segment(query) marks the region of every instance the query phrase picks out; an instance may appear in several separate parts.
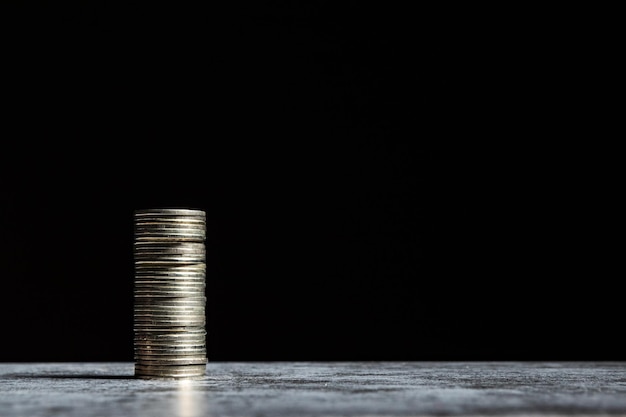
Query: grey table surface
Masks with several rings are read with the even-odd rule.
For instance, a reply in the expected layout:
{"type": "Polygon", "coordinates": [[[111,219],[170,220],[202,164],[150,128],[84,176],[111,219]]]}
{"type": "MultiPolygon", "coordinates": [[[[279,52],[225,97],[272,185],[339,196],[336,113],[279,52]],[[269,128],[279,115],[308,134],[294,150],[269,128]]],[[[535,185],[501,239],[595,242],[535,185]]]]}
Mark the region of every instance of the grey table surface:
{"type": "Polygon", "coordinates": [[[75,416],[169,416],[481,416],[576,416],[626,415],[626,362],[209,362],[205,378],[197,380],[143,380],[134,378],[134,363],[0,363],[0,417],[75,416]]]}

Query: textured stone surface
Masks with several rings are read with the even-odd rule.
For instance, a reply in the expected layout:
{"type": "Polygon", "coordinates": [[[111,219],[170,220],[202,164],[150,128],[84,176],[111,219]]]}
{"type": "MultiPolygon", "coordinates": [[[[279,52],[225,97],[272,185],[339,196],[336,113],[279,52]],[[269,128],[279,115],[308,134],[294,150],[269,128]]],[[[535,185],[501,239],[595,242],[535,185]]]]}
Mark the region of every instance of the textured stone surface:
{"type": "Polygon", "coordinates": [[[626,415],[626,362],[322,362],[209,363],[206,377],[202,380],[186,381],[160,381],[134,379],[132,363],[0,363],[0,417],[24,416],[30,417],[45,416],[155,416],[406,416],[429,415],[534,415],[626,415]]]}

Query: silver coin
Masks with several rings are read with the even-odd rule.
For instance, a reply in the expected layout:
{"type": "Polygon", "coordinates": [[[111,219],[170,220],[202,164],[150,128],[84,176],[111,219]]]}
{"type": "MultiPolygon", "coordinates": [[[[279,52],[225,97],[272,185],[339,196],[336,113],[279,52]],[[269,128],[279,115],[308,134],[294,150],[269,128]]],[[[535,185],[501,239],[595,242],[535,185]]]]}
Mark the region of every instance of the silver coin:
{"type": "Polygon", "coordinates": [[[137,340],[138,344],[134,348],[136,352],[140,350],[146,352],[150,351],[167,353],[170,352],[179,352],[183,353],[187,352],[200,351],[206,349],[206,342],[205,337],[197,341],[185,342],[171,343],[167,343],[160,341],[155,342],[142,340],[137,340]]]}
{"type": "Polygon", "coordinates": [[[202,210],[197,209],[185,208],[150,208],[148,209],[138,209],[134,211],[134,216],[137,218],[148,215],[154,215],[156,214],[166,216],[174,216],[193,217],[197,217],[206,218],[206,212],[202,210]]]}
{"type": "Polygon", "coordinates": [[[135,276],[134,285],[146,285],[150,284],[161,285],[176,285],[178,284],[183,285],[202,286],[206,286],[206,277],[201,277],[183,278],[179,277],[157,276],[141,275],[143,276],[135,276]]]}
{"type": "Polygon", "coordinates": [[[166,301],[179,300],[187,300],[191,301],[199,295],[197,291],[182,293],[184,292],[178,292],[168,291],[160,293],[155,291],[148,292],[134,291],[133,295],[135,300],[139,300],[136,302],[140,302],[140,300],[145,298],[155,300],[153,301],[160,300],[166,301]]]}
{"type": "Polygon", "coordinates": [[[141,241],[179,241],[181,242],[194,241],[196,242],[204,240],[203,236],[196,237],[192,236],[178,235],[164,235],[162,236],[154,236],[140,237],[136,237],[136,240],[141,241]]]}
{"type": "Polygon", "coordinates": [[[170,237],[174,238],[181,237],[186,237],[190,240],[197,240],[198,242],[205,240],[206,236],[206,232],[203,228],[191,229],[165,228],[147,228],[149,229],[135,230],[134,233],[135,239],[144,241],[148,240],[152,237],[159,238],[170,237]]]}
{"type": "Polygon", "coordinates": [[[195,317],[183,316],[156,316],[152,315],[148,316],[138,316],[136,315],[133,320],[134,324],[143,326],[152,325],[161,327],[177,326],[185,325],[186,326],[204,326],[206,319],[204,315],[194,316],[195,317]]]}
{"type": "Polygon", "coordinates": [[[179,312],[188,311],[206,311],[206,303],[182,304],[166,304],[162,305],[158,303],[152,303],[140,304],[136,302],[134,306],[134,311],[170,311],[174,312],[181,311],[179,312]]]}
{"type": "Polygon", "coordinates": [[[194,349],[175,349],[169,348],[165,346],[160,346],[160,349],[156,349],[153,347],[147,347],[139,348],[135,349],[134,354],[136,356],[142,356],[148,359],[152,357],[156,358],[161,357],[168,359],[180,358],[197,357],[206,357],[206,347],[202,348],[194,349]]]}
{"type": "Polygon", "coordinates": [[[140,364],[135,364],[135,371],[143,374],[164,375],[187,375],[204,374],[206,371],[206,362],[202,364],[190,365],[178,365],[174,364],[168,365],[146,364],[138,363],[140,364]]]}
{"type": "MultiPolygon", "coordinates": [[[[144,299],[139,298],[134,306],[135,311],[170,311],[174,312],[193,311],[204,311],[206,307],[206,303],[201,301],[193,303],[163,304],[158,302],[144,303],[139,303],[144,299]]],[[[159,298],[151,301],[162,300],[162,298],[159,298]]],[[[169,300],[163,300],[163,301],[164,303],[169,300]]]]}
{"type": "Polygon", "coordinates": [[[134,311],[134,318],[136,322],[143,321],[148,319],[157,320],[165,319],[180,320],[198,320],[201,318],[206,321],[206,315],[204,311],[194,313],[186,312],[178,312],[178,313],[159,311],[161,312],[156,312],[134,311]]]}
{"type": "Polygon", "coordinates": [[[200,283],[206,281],[206,275],[203,273],[183,275],[177,274],[158,273],[154,273],[147,271],[139,271],[135,274],[134,279],[136,281],[155,281],[191,283],[200,283]]]}
{"type": "Polygon", "coordinates": [[[163,218],[168,219],[172,218],[191,219],[200,219],[206,222],[206,214],[204,211],[198,210],[182,212],[182,211],[177,212],[171,211],[162,211],[150,210],[152,211],[142,210],[140,211],[136,210],[133,216],[134,219],[139,220],[147,218],[163,218]]]}
{"type": "Polygon", "coordinates": [[[206,279],[202,278],[185,279],[178,277],[159,277],[137,276],[134,281],[134,286],[144,286],[148,285],[157,286],[181,286],[202,287],[206,287],[206,279]]]}
{"type": "Polygon", "coordinates": [[[197,328],[193,329],[188,329],[185,333],[165,331],[162,330],[157,332],[135,332],[135,339],[142,339],[144,338],[154,340],[180,340],[191,339],[195,338],[206,337],[207,333],[206,329],[202,328],[197,328]]]}
{"type": "Polygon", "coordinates": [[[207,354],[198,353],[197,355],[190,355],[178,357],[179,356],[156,355],[158,356],[151,355],[147,356],[139,355],[134,355],[135,364],[168,366],[177,365],[198,365],[207,363],[207,354]]]}
{"type": "Polygon", "coordinates": [[[144,217],[136,217],[133,222],[133,229],[139,228],[158,227],[186,227],[206,230],[206,219],[201,217],[161,216],[146,216],[144,217]]]}
{"type": "Polygon", "coordinates": [[[161,329],[169,331],[176,328],[182,328],[184,329],[204,327],[206,324],[206,320],[200,319],[183,320],[183,319],[176,320],[172,319],[168,319],[150,320],[146,319],[138,320],[137,319],[133,321],[133,325],[136,330],[139,329],[148,330],[161,329]]]}
{"type": "Polygon", "coordinates": [[[155,338],[151,340],[187,340],[184,338],[194,339],[192,338],[206,337],[206,332],[203,326],[194,326],[175,327],[148,329],[143,328],[133,330],[137,339],[147,336],[151,338],[155,338]],[[180,338],[172,337],[178,334],[181,335],[180,338]]]}
{"type": "Polygon", "coordinates": [[[133,324],[135,333],[143,332],[184,333],[193,330],[204,330],[205,326],[205,322],[195,321],[178,321],[180,322],[173,321],[165,322],[165,320],[150,322],[142,320],[136,321],[134,319],[133,324]]]}
{"type": "Polygon", "coordinates": [[[139,289],[143,290],[148,289],[158,289],[164,291],[193,291],[197,293],[200,292],[203,294],[207,287],[205,282],[189,283],[177,283],[145,282],[135,282],[134,289],[139,289]]]}
{"type": "Polygon", "coordinates": [[[172,287],[181,286],[197,288],[206,288],[206,281],[203,279],[191,279],[191,280],[176,278],[177,279],[157,278],[147,279],[144,277],[136,277],[134,283],[135,287],[139,286],[172,287]]]}
{"type": "Polygon", "coordinates": [[[162,329],[158,331],[149,332],[140,330],[134,332],[134,340],[138,341],[161,342],[167,343],[177,341],[186,343],[190,343],[205,340],[207,336],[207,333],[204,327],[188,328],[183,332],[170,331],[170,329],[162,329]]]}
{"type": "Polygon", "coordinates": [[[143,289],[150,288],[155,288],[160,289],[182,287],[188,287],[197,291],[203,291],[206,287],[206,280],[200,279],[191,280],[179,279],[146,279],[143,277],[136,277],[133,284],[135,288],[139,288],[143,289]]]}
{"type": "MultiPolygon", "coordinates": [[[[135,303],[134,307],[134,311],[161,311],[182,312],[205,311],[206,307],[206,303],[202,302],[187,304],[183,303],[175,304],[166,304],[156,303],[135,303]]],[[[143,300],[140,297],[138,300],[139,301],[143,300]]]]}
{"type": "Polygon", "coordinates": [[[135,363],[155,365],[161,364],[166,365],[201,364],[207,362],[207,356],[206,352],[197,352],[194,354],[187,354],[183,355],[177,354],[151,354],[135,353],[134,356],[135,363]]]}
{"type": "Polygon", "coordinates": [[[135,367],[135,377],[143,379],[201,379],[205,377],[206,373],[206,364],[202,365],[189,365],[185,367],[189,369],[167,369],[175,367],[174,365],[165,367],[165,369],[161,368],[156,368],[155,366],[137,365],[135,367]]]}
{"type": "Polygon", "coordinates": [[[158,254],[154,253],[141,253],[135,255],[134,258],[135,265],[168,265],[175,266],[181,263],[185,264],[194,263],[203,263],[206,259],[206,253],[162,253],[158,254]]]}
{"type": "Polygon", "coordinates": [[[153,215],[155,216],[145,216],[135,217],[133,220],[133,227],[158,227],[162,226],[179,227],[188,227],[206,229],[207,225],[205,217],[170,216],[153,215]]]}
{"type": "Polygon", "coordinates": [[[182,343],[178,342],[174,343],[168,343],[158,342],[152,343],[144,341],[139,341],[134,347],[134,352],[182,352],[180,353],[199,351],[206,351],[206,341],[199,341],[187,343],[182,343]]]}
{"type": "Polygon", "coordinates": [[[189,298],[185,299],[175,299],[159,298],[153,299],[149,297],[141,298],[143,297],[135,297],[135,306],[144,307],[153,307],[153,306],[166,308],[169,307],[206,307],[206,297],[193,299],[189,298]]]}
{"type": "Polygon", "coordinates": [[[174,265],[182,263],[184,264],[205,262],[206,257],[204,253],[193,254],[189,253],[187,254],[138,254],[134,256],[135,265],[174,265]]]}
{"type": "Polygon", "coordinates": [[[182,287],[187,287],[201,289],[207,289],[207,284],[206,279],[197,278],[193,279],[170,278],[162,277],[149,278],[145,277],[135,277],[134,287],[146,288],[151,286],[155,286],[161,288],[171,288],[179,286],[182,287]]]}
{"type": "Polygon", "coordinates": [[[188,306],[183,304],[179,305],[171,305],[149,304],[139,304],[135,303],[134,311],[170,311],[174,312],[179,311],[181,312],[186,311],[206,311],[206,304],[200,303],[195,304],[188,306]],[[189,309],[182,308],[184,307],[189,307],[189,309]]]}
{"type": "Polygon", "coordinates": [[[158,293],[162,293],[178,295],[184,293],[188,294],[191,296],[196,296],[205,295],[206,286],[184,286],[180,285],[166,286],[159,286],[161,287],[145,285],[147,286],[135,286],[134,290],[133,290],[135,294],[141,294],[149,292],[158,293]]]}
{"type": "MultiPolygon", "coordinates": [[[[205,224],[182,223],[136,223],[133,227],[133,234],[136,238],[139,235],[146,235],[152,233],[166,233],[170,232],[177,233],[188,233],[192,235],[203,235],[206,237],[207,230],[205,224]]],[[[203,242],[195,242],[199,244],[203,242]]],[[[134,243],[140,243],[139,241],[134,243]]]]}
{"type": "Polygon", "coordinates": [[[143,290],[150,289],[155,289],[163,291],[182,291],[193,291],[199,295],[203,295],[207,287],[206,283],[202,281],[192,282],[167,282],[163,283],[159,282],[146,282],[136,281],[134,284],[134,289],[139,289],[143,290]]]}
{"type": "Polygon", "coordinates": [[[170,283],[174,283],[178,282],[195,284],[202,283],[206,282],[206,274],[198,274],[185,276],[177,275],[153,273],[148,271],[144,271],[147,273],[136,273],[134,277],[134,282],[149,281],[160,281],[170,283]]]}
{"type": "Polygon", "coordinates": [[[206,357],[203,356],[196,358],[156,358],[145,359],[143,358],[135,358],[135,364],[139,365],[160,366],[170,366],[193,365],[199,365],[208,363],[206,357]]]}
{"type": "Polygon", "coordinates": [[[186,224],[199,225],[206,226],[206,217],[196,216],[172,216],[153,214],[155,215],[147,215],[135,216],[133,220],[135,224],[186,224]]]}
{"type": "Polygon", "coordinates": [[[161,326],[152,324],[152,325],[133,324],[133,330],[136,332],[152,332],[165,331],[173,333],[177,332],[181,333],[185,333],[191,329],[196,329],[205,326],[203,325],[183,325],[179,326],[171,325],[161,326]]]}
{"type": "Polygon", "coordinates": [[[187,298],[161,297],[143,297],[135,295],[134,296],[135,301],[134,306],[137,310],[145,310],[182,311],[188,311],[206,309],[206,302],[199,300],[195,302],[191,301],[191,297],[187,298]],[[175,300],[189,300],[189,302],[174,303],[175,300]]]}
{"type": "Polygon", "coordinates": [[[161,327],[180,326],[188,326],[197,327],[204,326],[206,321],[205,315],[190,316],[186,315],[180,316],[153,316],[155,315],[145,316],[135,315],[132,322],[136,325],[147,326],[149,325],[161,327]]]}
{"type": "Polygon", "coordinates": [[[147,348],[143,349],[135,349],[133,354],[135,358],[158,359],[159,357],[164,358],[200,358],[206,358],[207,354],[206,348],[200,349],[189,349],[185,350],[179,349],[160,349],[158,350],[147,348]]]}
{"type": "MultiPolygon", "coordinates": [[[[135,258],[139,256],[144,258],[148,256],[159,257],[165,256],[180,255],[206,255],[205,249],[194,248],[176,247],[166,248],[168,247],[155,247],[155,245],[150,245],[150,246],[135,248],[133,252],[133,257],[135,258]]],[[[186,244],[199,243],[192,241],[182,241],[175,243],[182,244],[186,244]]]]}
{"type": "Polygon", "coordinates": [[[186,338],[191,339],[195,337],[205,337],[207,333],[206,329],[190,329],[185,333],[163,331],[152,333],[136,333],[134,338],[142,338],[144,337],[152,339],[165,340],[182,340],[186,338]]]}
{"type": "Polygon", "coordinates": [[[134,247],[134,252],[137,253],[147,252],[160,253],[205,253],[205,244],[198,242],[175,242],[171,243],[165,242],[135,242],[134,247]]]}
{"type": "Polygon", "coordinates": [[[185,322],[192,324],[199,327],[205,325],[206,319],[206,314],[197,314],[192,316],[188,314],[161,314],[157,315],[153,314],[138,313],[136,312],[132,322],[138,325],[154,322],[160,325],[165,324],[167,320],[172,323],[185,322]]]}
{"type": "Polygon", "coordinates": [[[140,268],[135,271],[134,280],[153,280],[176,281],[184,282],[191,281],[204,281],[207,277],[205,271],[172,271],[169,269],[160,269],[152,270],[144,268],[140,268]]]}
{"type": "Polygon", "coordinates": [[[152,242],[142,241],[144,242],[134,242],[133,246],[133,250],[137,251],[138,250],[150,249],[161,250],[167,250],[178,249],[188,251],[203,251],[205,248],[205,244],[201,242],[152,242]]]}
{"type": "Polygon", "coordinates": [[[175,237],[181,235],[197,238],[202,237],[206,238],[206,229],[202,227],[165,227],[161,226],[157,227],[139,227],[135,226],[133,229],[133,233],[135,237],[148,237],[152,236],[161,237],[171,235],[175,237]]]}
{"type": "MultiPolygon", "coordinates": [[[[165,327],[153,326],[149,327],[133,325],[133,330],[135,333],[140,332],[150,332],[150,333],[166,331],[170,333],[185,333],[192,329],[197,329],[204,326],[169,326],[165,327]]],[[[197,341],[193,341],[193,343],[197,343],[197,341]]]]}
{"type": "Polygon", "coordinates": [[[140,307],[135,306],[134,311],[134,315],[149,314],[168,314],[181,315],[185,314],[202,315],[206,314],[206,307],[188,308],[180,308],[154,307],[150,308],[140,307]]]}
{"type": "Polygon", "coordinates": [[[174,325],[177,326],[183,325],[190,326],[201,326],[205,324],[206,320],[204,315],[191,316],[187,315],[175,316],[167,316],[163,315],[159,316],[151,315],[148,316],[144,315],[135,315],[133,322],[137,325],[145,326],[145,325],[168,326],[174,325]]]}
{"type": "Polygon", "coordinates": [[[197,263],[189,263],[151,264],[134,264],[135,277],[151,275],[176,276],[180,276],[180,273],[195,273],[197,277],[205,276],[206,272],[206,266],[204,261],[197,263]],[[179,270],[180,267],[186,267],[189,269],[183,271],[179,270]],[[193,271],[194,267],[196,271],[193,271]]]}
{"type": "Polygon", "coordinates": [[[204,275],[206,272],[206,264],[203,262],[189,265],[170,265],[166,267],[151,267],[148,265],[142,267],[135,265],[136,275],[146,274],[157,274],[175,276],[198,275],[204,275]]]}
{"type": "Polygon", "coordinates": [[[133,310],[133,314],[147,313],[151,312],[156,313],[170,313],[174,314],[181,313],[192,313],[206,315],[206,305],[201,305],[193,306],[193,308],[187,309],[181,308],[177,308],[177,306],[157,306],[147,305],[149,306],[139,305],[140,306],[135,305],[133,310]]]}
{"type": "Polygon", "coordinates": [[[182,341],[157,341],[135,340],[134,350],[171,350],[182,349],[183,351],[190,350],[206,349],[206,340],[203,338],[198,340],[182,341]]]}
{"type": "Polygon", "coordinates": [[[135,345],[135,349],[198,349],[206,347],[206,337],[195,338],[182,340],[173,340],[169,339],[163,340],[158,339],[154,340],[151,339],[145,340],[141,338],[137,339],[137,338],[134,339],[135,345]]]}
{"type": "MultiPolygon", "coordinates": [[[[179,296],[200,297],[205,296],[205,286],[189,286],[185,289],[181,288],[177,290],[173,288],[177,287],[175,285],[170,288],[159,287],[152,285],[153,286],[146,285],[148,286],[136,286],[133,290],[135,294],[139,293],[144,294],[148,292],[153,292],[158,295],[168,294],[171,296],[179,296]]],[[[178,287],[184,287],[183,285],[178,287]]]]}
{"type": "Polygon", "coordinates": [[[183,355],[188,354],[196,355],[206,351],[206,344],[200,345],[177,345],[139,345],[134,348],[135,353],[137,354],[141,353],[151,355],[151,354],[158,355],[170,355],[179,354],[183,355]]]}
{"type": "Polygon", "coordinates": [[[135,364],[143,365],[158,366],[170,366],[193,365],[199,365],[207,363],[207,359],[206,355],[196,355],[198,356],[193,356],[177,358],[171,357],[135,357],[135,364]]]}
{"type": "Polygon", "coordinates": [[[134,349],[135,356],[140,354],[148,356],[167,356],[169,357],[178,355],[183,356],[191,356],[206,355],[206,345],[201,346],[197,346],[193,348],[186,346],[178,346],[174,345],[168,346],[156,346],[158,345],[151,346],[146,345],[142,346],[136,346],[134,349]]]}
{"type": "Polygon", "coordinates": [[[173,344],[167,345],[163,344],[159,345],[149,345],[147,344],[134,346],[134,350],[135,354],[160,355],[173,355],[177,354],[184,355],[198,355],[206,352],[206,342],[202,344],[199,343],[195,344],[173,344]]]}
{"type": "Polygon", "coordinates": [[[183,264],[192,264],[205,262],[205,254],[164,254],[162,255],[147,255],[149,256],[142,255],[136,256],[134,260],[135,265],[142,266],[156,266],[165,267],[183,264]]]}
{"type": "MultiPolygon", "coordinates": [[[[206,255],[206,251],[193,248],[172,248],[172,250],[168,250],[167,248],[155,248],[153,246],[151,247],[142,248],[134,250],[133,258],[142,257],[152,256],[157,258],[162,256],[183,255],[206,255]]],[[[179,244],[186,243],[199,243],[194,241],[178,241],[179,244]]],[[[148,242],[153,243],[155,242],[149,241],[145,241],[148,242]]]]}
{"type": "Polygon", "coordinates": [[[204,227],[206,226],[206,217],[196,216],[170,216],[164,215],[154,214],[152,215],[147,215],[135,216],[133,220],[135,225],[142,224],[180,224],[184,225],[188,224],[193,225],[200,225],[204,227]]]}
{"type": "Polygon", "coordinates": [[[152,311],[148,312],[144,311],[134,311],[134,320],[139,321],[144,321],[151,318],[155,320],[165,319],[169,318],[174,320],[179,319],[190,320],[192,319],[197,320],[202,317],[206,320],[206,315],[205,311],[197,311],[192,313],[188,312],[170,312],[164,310],[156,312],[152,311]]]}
{"type": "MultiPolygon", "coordinates": [[[[171,244],[178,243],[203,243],[206,237],[206,229],[203,227],[192,227],[180,225],[152,225],[148,226],[140,225],[134,226],[133,233],[135,238],[140,237],[148,237],[155,234],[157,236],[170,234],[177,235],[188,235],[197,238],[201,236],[203,238],[193,242],[178,242],[174,241],[168,242],[158,241],[152,242],[155,243],[171,244]]],[[[147,238],[141,241],[135,240],[135,244],[139,245],[146,243],[147,238]]]]}
{"type": "Polygon", "coordinates": [[[153,373],[157,373],[180,374],[206,372],[206,360],[201,364],[192,364],[188,365],[178,364],[164,364],[166,365],[147,363],[149,364],[139,363],[135,363],[135,369],[147,372],[153,373]]]}
{"type": "Polygon", "coordinates": [[[185,338],[156,338],[135,336],[134,339],[137,347],[145,347],[149,346],[156,347],[177,347],[181,348],[185,347],[189,348],[196,347],[202,345],[203,347],[206,343],[206,336],[201,336],[185,338]]]}
{"type": "Polygon", "coordinates": [[[168,328],[164,330],[166,331],[161,334],[156,334],[156,332],[150,332],[148,335],[147,332],[136,331],[133,338],[136,342],[155,343],[161,343],[168,344],[176,342],[176,343],[189,344],[193,345],[205,343],[207,336],[206,334],[191,334],[192,329],[187,329],[186,333],[178,332],[170,332],[168,328]],[[182,335],[180,337],[176,337],[177,333],[182,335]]]}
{"type": "Polygon", "coordinates": [[[168,269],[160,269],[154,270],[141,268],[135,270],[134,280],[160,280],[190,282],[204,281],[207,277],[204,271],[191,272],[189,271],[171,271],[168,269]]]}
{"type": "Polygon", "coordinates": [[[166,381],[203,381],[206,377],[206,373],[195,374],[181,375],[161,375],[149,374],[145,372],[137,372],[136,370],[134,378],[143,380],[166,381]]]}
{"type": "Polygon", "coordinates": [[[201,307],[193,309],[183,309],[161,308],[158,307],[150,308],[134,307],[134,315],[197,315],[206,315],[206,307],[201,307]]]}
{"type": "Polygon", "coordinates": [[[176,294],[185,293],[193,295],[205,295],[206,285],[188,286],[181,285],[159,286],[153,285],[136,285],[134,289],[135,293],[152,292],[165,292],[169,294],[176,294]]]}
{"type": "MultiPolygon", "coordinates": [[[[143,243],[138,241],[140,236],[142,241],[149,240],[150,236],[153,236],[159,238],[171,235],[173,237],[184,236],[198,240],[196,243],[202,243],[206,237],[206,230],[202,228],[164,228],[166,227],[158,228],[135,228],[134,232],[134,236],[136,240],[136,243],[143,243]]],[[[175,241],[170,242],[174,243],[175,241]]]]}
{"type": "MultiPolygon", "coordinates": [[[[192,236],[202,236],[206,237],[206,229],[203,227],[191,227],[179,225],[174,226],[164,225],[151,225],[149,226],[139,225],[134,227],[134,236],[136,237],[140,236],[144,238],[153,234],[157,235],[172,234],[176,235],[180,234],[184,234],[192,236]]],[[[196,242],[180,242],[183,243],[203,243],[200,241],[196,242]]],[[[136,241],[135,244],[140,244],[145,243],[136,241]]],[[[160,242],[163,243],[169,243],[167,242],[160,242]]],[[[171,243],[177,243],[175,242],[168,242],[171,243]]]]}
{"type": "Polygon", "coordinates": [[[184,354],[147,354],[140,352],[135,352],[133,357],[136,363],[140,363],[157,364],[153,361],[158,361],[165,362],[165,364],[194,364],[192,363],[200,364],[206,362],[207,355],[206,351],[197,351],[199,352],[184,354]]]}
{"type": "Polygon", "coordinates": [[[135,311],[133,319],[135,323],[139,323],[144,322],[148,320],[191,320],[199,321],[201,318],[206,321],[206,314],[203,312],[197,314],[191,315],[188,313],[177,314],[167,313],[163,313],[161,312],[157,314],[154,313],[136,312],[135,311]]]}
{"type": "Polygon", "coordinates": [[[193,285],[175,284],[160,286],[152,284],[134,285],[133,289],[135,293],[144,293],[152,290],[156,293],[170,293],[174,295],[183,294],[193,297],[199,298],[205,296],[206,284],[198,283],[197,285],[193,285]]]}
{"type": "Polygon", "coordinates": [[[205,296],[206,285],[199,284],[201,285],[164,285],[160,286],[154,285],[135,285],[134,291],[135,293],[154,292],[165,292],[169,294],[178,294],[184,292],[193,295],[197,296],[201,295],[205,296]]]}
{"type": "Polygon", "coordinates": [[[135,300],[140,303],[142,299],[151,299],[157,304],[161,304],[157,300],[169,301],[180,300],[187,300],[191,302],[195,299],[199,299],[197,291],[183,293],[181,292],[176,292],[168,291],[160,293],[155,291],[148,292],[134,291],[133,295],[135,300]]]}
{"type": "MultiPolygon", "coordinates": [[[[142,298],[137,298],[134,307],[134,311],[170,311],[174,312],[195,311],[204,311],[206,308],[206,303],[201,301],[193,303],[164,304],[156,302],[146,303],[141,303],[142,298]]],[[[164,303],[171,300],[161,298],[158,298],[151,301],[163,300],[164,303]]]]}
{"type": "Polygon", "coordinates": [[[140,268],[135,271],[135,276],[150,275],[172,277],[179,277],[183,278],[188,277],[204,277],[206,274],[206,264],[202,262],[191,265],[172,265],[168,268],[157,268],[153,270],[149,268],[140,268]]]}
{"type": "Polygon", "coordinates": [[[170,229],[196,231],[206,233],[206,224],[203,222],[174,219],[172,220],[163,220],[135,221],[133,228],[134,233],[140,231],[144,231],[164,229],[170,229]]]}
{"type": "Polygon", "coordinates": [[[137,363],[135,365],[135,369],[140,368],[141,370],[153,372],[163,372],[174,373],[179,372],[184,373],[191,372],[206,371],[206,361],[203,362],[205,363],[193,365],[173,364],[166,364],[164,365],[148,363],[149,364],[137,363]]]}

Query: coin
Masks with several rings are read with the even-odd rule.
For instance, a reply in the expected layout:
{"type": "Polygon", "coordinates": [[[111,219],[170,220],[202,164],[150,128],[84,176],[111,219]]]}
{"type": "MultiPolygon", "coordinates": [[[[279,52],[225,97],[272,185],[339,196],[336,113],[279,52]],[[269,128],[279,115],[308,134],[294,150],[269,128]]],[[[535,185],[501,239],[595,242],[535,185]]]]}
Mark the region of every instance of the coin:
{"type": "Polygon", "coordinates": [[[135,366],[135,375],[144,378],[156,378],[160,379],[165,378],[165,379],[186,378],[194,377],[198,378],[204,376],[206,372],[206,363],[199,365],[165,365],[167,366],[136,363],[135,366]]]}
{"type": "Polygon", "coordinates": [[[135,278],[133,294],[134,300],[133,337],[135,365],[135,375],[140,378],[194,378],[203,376],[206,371],[207,354],[206,339],[206,262],[206,251],[204,243],[206,236],[206,213],[201,210],[181,208],[153,208],[134,211],[134,242],[133,249],[135,278]]]}

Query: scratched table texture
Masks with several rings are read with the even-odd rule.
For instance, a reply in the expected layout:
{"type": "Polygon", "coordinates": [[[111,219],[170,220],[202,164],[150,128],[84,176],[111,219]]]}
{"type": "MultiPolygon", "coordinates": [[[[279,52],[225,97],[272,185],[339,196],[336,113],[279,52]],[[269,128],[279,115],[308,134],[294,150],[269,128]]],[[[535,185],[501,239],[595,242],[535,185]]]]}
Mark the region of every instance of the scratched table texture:
{"type": "Polygon", "coordinates": [[[220,362],[208,363],[206,377],[196,380],[144,380],[134,378],[134,363],[0,363],[0,417],[75,416],[86,417],[131,416],[299,416],[581,416],[626,415],[626,362],[220,362]]]}

